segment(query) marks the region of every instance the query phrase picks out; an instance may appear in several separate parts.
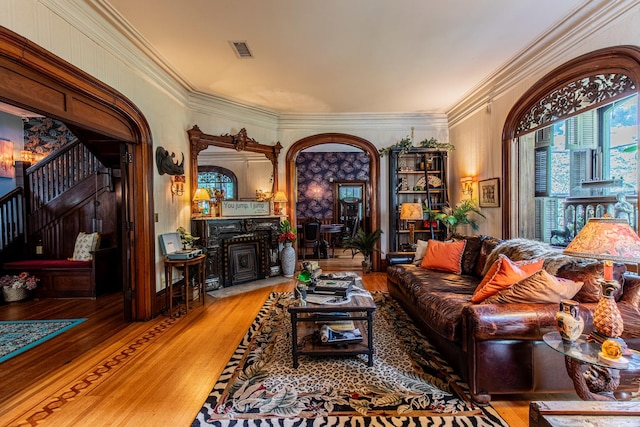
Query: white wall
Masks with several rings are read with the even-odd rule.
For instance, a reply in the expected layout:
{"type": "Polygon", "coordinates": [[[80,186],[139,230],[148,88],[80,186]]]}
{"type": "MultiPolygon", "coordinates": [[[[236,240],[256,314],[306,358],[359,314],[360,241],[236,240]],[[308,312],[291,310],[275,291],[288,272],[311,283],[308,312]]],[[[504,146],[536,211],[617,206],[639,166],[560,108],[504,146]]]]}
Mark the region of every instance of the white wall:
{"type": "MultiPolygon", "coordinates": [[[[480,180],[495,177],[502,177],[502,134],[506,117],[521,96],[543,76],[564,63],[578,56],[602,48],[618,45],[640,45],[640,3],[632,0],[608,2],[608,7],[594,14],[592,10],[585,10],[557,28],[519,58],[498,71],[448,112],[450,124],[450,142],[456,145],[457,151],[450,157],[451,171],[451,198],[458,201],[461,196],[459,177],[476,174],[480,180]]],[[[484,208],[487,219],[480,219],[480,233],[502,237],[501,208],[484,208]]],[[[477,199],[477,186],[474,195],[477,199]]],[[[501,207],[506,203],[502,200],[501,207]]]]}

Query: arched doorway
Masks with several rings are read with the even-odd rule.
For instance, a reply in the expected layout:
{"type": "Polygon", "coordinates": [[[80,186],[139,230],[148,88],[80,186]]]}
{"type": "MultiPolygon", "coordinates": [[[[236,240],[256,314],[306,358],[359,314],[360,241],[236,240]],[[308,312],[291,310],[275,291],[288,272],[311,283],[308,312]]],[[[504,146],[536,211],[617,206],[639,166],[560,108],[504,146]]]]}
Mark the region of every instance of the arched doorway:
{"type": "Polygon", "coordinates": [[[120,93],[39,46],[5,28],[0,26],[0,79],[3,83],[0,94],[0,101],[48,116],[73,125],[96,137],[89,141],[96,150],[104,150],[105,154],[119,157],[122,176],[122,213],[124,222],[122,234],[123,260],[124,312],[127,320],[148,320],[156,313],[155,304],[155,236],[153,218],[153,151],[150,127],[138,107],[120,93]],[[116,152],[105,152],[117,147],[116,152]]]}
{"type": "MultiPolygon", "coordinates": [[[[379,196],[378,192],[380,175],[380,159],[376,147],[368,141],[362,138],[352,135],[337,133],[326,133],[310,136],[302,139],[296,142],[289,148],[286,158],[286,170],[287,196],[288,200],[296,200],[297,195],[296,180],[296,158],[301,151],[308,148],[323,144],[343,144],[352,146],[361,149],[367,154],[370,159],[370,191],[367,197],[369,201],[370,211],[370,226],[372,231],[380,228],[380,219],[379,196]]],[[[295,202],[287,205],[287,212],[292,223],[296,224],[295,202]]],[[[379,270],[381,264],[379,252],[375,254],[373,267],[375,271],[379,270]]]]}

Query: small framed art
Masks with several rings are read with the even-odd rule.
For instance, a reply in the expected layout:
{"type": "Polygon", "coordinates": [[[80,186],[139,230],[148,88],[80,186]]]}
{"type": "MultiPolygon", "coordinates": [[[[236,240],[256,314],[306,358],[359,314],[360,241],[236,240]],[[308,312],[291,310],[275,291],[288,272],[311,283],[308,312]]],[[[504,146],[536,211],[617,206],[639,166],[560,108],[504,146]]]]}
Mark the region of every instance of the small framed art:
{"type": "Polygon", "coordinates": [[[491,179],[483,180],[478,182],[479,188],[479,207],[500,207],[500,191],[499,178],[493,178],[491,179]]]}

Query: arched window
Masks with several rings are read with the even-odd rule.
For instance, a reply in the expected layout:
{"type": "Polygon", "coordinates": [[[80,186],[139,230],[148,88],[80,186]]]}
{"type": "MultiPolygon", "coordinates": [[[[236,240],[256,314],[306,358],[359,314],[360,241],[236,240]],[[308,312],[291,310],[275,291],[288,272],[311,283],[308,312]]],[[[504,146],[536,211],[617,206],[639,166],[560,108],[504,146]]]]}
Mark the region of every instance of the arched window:
{"type": "Polygon", "coordinates": [[[222,191],[224,191],[224,199],[237,200],[238,196],[237,176],[231,170],[217,166],[198,166],[198,188],[206,188],[212,192],[215,189],[222,191]]]}
{"type": "Polygon", "coordinates": [[[637,207],[638,170],[637,165],[638,111],[637,104],[638,84],[640,80],[640,47],[624,46],[600,50],[577,58],[558,68],[540,80],[517,102],[507,118],[503,135],[505,198],[508,202],[503,209],[503,238],[526,237],[565,246],[591,217],[617,213],[616,206],[620,198],[633,207],[631,212],[623,212],[635,230],[638,222],[637,207]]]}

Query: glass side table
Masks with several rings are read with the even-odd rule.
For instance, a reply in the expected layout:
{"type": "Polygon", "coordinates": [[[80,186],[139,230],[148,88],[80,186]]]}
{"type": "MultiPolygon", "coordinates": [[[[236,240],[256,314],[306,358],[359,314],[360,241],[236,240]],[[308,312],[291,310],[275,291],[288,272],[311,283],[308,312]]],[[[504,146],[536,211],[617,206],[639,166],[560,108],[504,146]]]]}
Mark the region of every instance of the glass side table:
{"type": "Polygon", "coordinates": [[[565,364],[567,372],[573,381],[576,392],[582,400],[597,400],[604,401],[617,400],[612,393],[618,388],[620,381],[620,370],[640,370],[640,352],[631,349],[631,354],[624,356],[630,363],[625,368],[613,367],[598,360],[598,354],[601,350],[601,344],[587,341],[587,335],[582,335],[574,342],[563,340],[558,332],[548,332],[543,337],[543,341],[552,348],[565,356],[565,364]]]}

